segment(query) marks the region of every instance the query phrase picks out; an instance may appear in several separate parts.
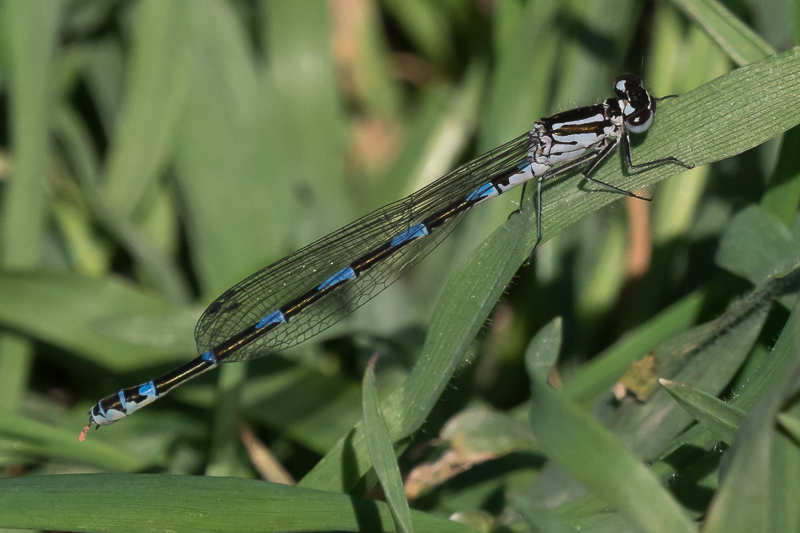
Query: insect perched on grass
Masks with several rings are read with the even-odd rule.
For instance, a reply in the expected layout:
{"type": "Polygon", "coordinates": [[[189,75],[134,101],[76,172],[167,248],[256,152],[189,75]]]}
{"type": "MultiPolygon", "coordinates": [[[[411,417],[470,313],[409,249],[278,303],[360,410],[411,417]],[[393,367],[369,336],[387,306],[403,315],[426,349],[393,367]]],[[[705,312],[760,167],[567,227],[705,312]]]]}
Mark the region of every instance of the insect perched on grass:
{"type": "Polygon", "coordinates": [[[406,198],[387,205],[264,268],[223,293],[205,311],[196,325],[195,336],[200,356],[161,377],[135,387],[123,389],[99,401],[89,412],[89,422],[80,434],[81,442],[92,425],[109,425],[161,397],[177,386],[222,363],[250,360],[300,343],[324,330],[377,295],[429,253],[450,233],[463,214],[474,206],[535,178],[537,182],[537,248],[542,236],[542,185],[546,180],[585,164],[581,177],[618,193],[637,198],[647,199],[591,177],[592,172],[621,142],[626,165],[634,170],[668,161],[693,168],[672,156],[634,165],[631,160],[629,134],[643,133],[652,125],[658,99],[650,95],[635,76],[620,76],[613,85],[616,96],[596,105],[573,109],[536,122],[530,131],[458,168],[406,198]]]}

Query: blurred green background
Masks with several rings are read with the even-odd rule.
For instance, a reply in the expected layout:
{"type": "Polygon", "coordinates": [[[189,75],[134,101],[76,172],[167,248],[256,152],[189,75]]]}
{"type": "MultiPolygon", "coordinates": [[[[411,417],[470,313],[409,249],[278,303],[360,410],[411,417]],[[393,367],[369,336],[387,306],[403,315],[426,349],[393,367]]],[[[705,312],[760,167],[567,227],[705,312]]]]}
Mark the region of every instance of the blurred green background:
{"type": "MultiPolygon", "coordinates": [[[[796,125],[798,62],[785,53],[771,70],[782,92],[771,97],[756,74],[721,91],[701,87],[736,68],[790,49],[800,36],[797,3],[777,0],[681,1],[386,0],[216,1],[5,0],[0,6],[0,202],[0,458],[7,477],[74,472],[154,472],[267,478],[261,453],[268,448],[292,477],[311,487],[361,494],[375,483],[361,463],[352,474],[338,462],[327,486],[322,470],[362,415],[360,381],[369,357],[377,352],[380,395],[398,410],[415,404],[402,395],[422,363],[437,354],[425,333],[448,320],[463,324],[453,335],[449,371],[432,369],[417,388],[430,394],[415,423],[390,432],[399,445],[401,471],[418,485],[414,506],[441,517],[460,512],[482,531],[521,522],[510,510],[577,501],[584,489],[547,461],[548,444],[528,428],[530,374],[548,380],[613,431],[636,457],[652,463],[669,455],[683,438],[699,456],[657,474],[666,480],[682,467],[694,472],[686,491],[671,487],[690,516],[700,517],[715,491],[721,437],[697,443],[681,435],[695,421],[662,389],[663,404],[648,410],[658,375],[725,399],[734,398],[765,366],[790,315],[798,285],[791,276],[800,261],[800,229],[795,223],[800,187],[799,134],[796,125]],[[289,351],[211,372],[120,423],[90,434],[82,448],[76,438],[93,402],[115,391],[150,379],[195,356],[193,327],[205,305],[234,283],[319,237],[425,185],[460,164],[528,130],[539,117],[608,98],[616,75],[639,74],[653,95],[694,93],[731,114],[748,101],[772,100],[787,111],[740,116],[741,144],[713,151],[726,130],[677,100],[665,101],[650,136],[633,144],[634,163],[653,159],[654,150],[696,163],[699,167],[644,190],[654,202],[626,201],[568,179],[544,190],[546,241],[531,265],[516,269],[530,249],[534,209],[528,197],[519,220],[505,220],[520,204],[515,192],[474,208],[445,243],[400,281],[335,327],[289,351]],[[447,311],[449,284],[468,301],[475,286],[492,288],[470,320],[447,311]],[[520,243],[507,257],[486,252],[499,234],[520,243]],[[707,358],[700,374],[683,375],[700,352],[707,358]],[[465,264],[481,273],[459,286],[465,264]],[[438,461],[436,473],[417,470],[425,461],[438,461]],[[448,465],[446,452],[466,454],[448,465]]],[[[573,525],[624,524],[585,503],[558,511],[573,525]]],[[[656,180],[636,182],[616,155],[603,165],[613,183],[633,189],[656,180]]],[[[0,511],[0,526],[59,527],[59,523],[6,521],[0,511]]],[[[743,410],[778,384],[769,382],[743,410]]],[[[662,167],[658,180],[682,170],[662,167]]]]}

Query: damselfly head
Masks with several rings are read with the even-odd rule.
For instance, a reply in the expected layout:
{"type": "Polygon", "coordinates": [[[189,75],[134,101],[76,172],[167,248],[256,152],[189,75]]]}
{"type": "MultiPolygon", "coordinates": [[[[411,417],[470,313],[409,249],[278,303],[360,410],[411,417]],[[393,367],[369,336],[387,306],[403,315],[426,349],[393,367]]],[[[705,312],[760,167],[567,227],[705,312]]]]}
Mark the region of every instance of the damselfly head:
{"type": "Polygon", "coordinates": [[[627,100],[634,99],[640,99],[648,93],[644,88],[641,79],[636,76],[630,75],[623,75],[616,78],[614,85],[614,91],[619,98],[627,100]]]}
{"type": "Polygon", "coordinates": [[[622,109],[623,119],[626,129],[632,133],[642,133],[648,129],[652,123],[656,108],[656,101],[644,88],[640,79],[631,75],[624,75],[617,78],[614,85],[614,90],[620,100],[620,105],[622,109]]]}

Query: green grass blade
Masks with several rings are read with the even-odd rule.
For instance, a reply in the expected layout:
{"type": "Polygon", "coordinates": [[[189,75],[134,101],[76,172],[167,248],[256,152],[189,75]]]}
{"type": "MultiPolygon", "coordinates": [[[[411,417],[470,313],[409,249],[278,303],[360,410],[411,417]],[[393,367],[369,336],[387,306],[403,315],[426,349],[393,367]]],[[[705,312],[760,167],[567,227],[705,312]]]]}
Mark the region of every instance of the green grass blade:
{"type": "Polygon", "coordinates": [[[625,384],[640,398],[647,399],[645,403],[627,403],[616,414],[612,429],[638,457],[650,460],[658,456],[662,448],[692,423],[692,418],[659,385],[657,379],[661,377],[692,385],[705,393],[715,395],[721,393],[736,374],[759,336],[767,317],[772,301],[772,293],[758,292],[731,305],[727,311],[714,320],[700,325],[660,345],[651,353],[652,365],[645,365],[643,372],[626,374],[625,384]],[[649,426],[646,421],[659,420],[658,426],[649,426]]]}
{"type": "MultiPolygon", "coordinates": [[[[795,503],[800,500],[800,485],[798,481],[800,477],[800,448],[797,444],[797,437],[800,433],[793,437],[779,431],[775,433],[772,454],[770,481],[770,492],[771,496],[769,524],[773,531],[800,531],[800,508],[795,503]]],[[[781,414],[777,419],[781,420],[781,414]]]]}
{"type": "Polygon", "coordinates": [[[406,533],[413,533],[413,526],[410,511],[398,465],[393,443],[385,426],[380,410],[374,371],[378,355],[374,355],[371,359],[364,376],[362,390],[363,417],[370,457],[384,492],[386,500],[399,531],[406,533]]]}
{"type": "Polygon", "coordinates": [[[720,2],[716,0],[676,0],[676,4],[682,8],[687,15],[701,25],[709,35],[738,65],[742,66],[761,59],[775,53],[771,46],[741,21],[720,2]]]}
{"type": "Polygon", "coordinates": [[[107,162],[108,169],[104,192],[105,204],[110,216],[124,220],[129,218],[150,186],[158,179],[168,160],[184,104],[186,91],[189,81],[186,57],[189,3],[183,2],[162,2],[150,0],[138,4],[134,18],[130,70],[124,78],[130,83],[125,89],[125,101],[115,126],[114,140],[107,162]]]}
{"type": "Polygon", "coordinates": [[[779,219],[787,226],[791,227],[794,222],[798,203],[800,203],[800,153],[795,149],[800,143],[800,128],[795,127],[787,132],[783,140],[778,162],[768,184],[768,188],[761,200],[761,205],[765,210],[779,219]]]}
{"type": "Polygon", "coordinates": [[[527,423],[507,413],[483,405],[479,405],[462,411],[447,422],[440,432],[441,439],[450,442],[450,447],[458,455],[478,462],[487,460],[491,457],[499,457],[516,451],[536,451],[537,447],[527,423]],[[470,456],[486,455],[475,459],[470,456]]]}
{"type": "Polygon", "coordinates": [[[284,222],[297,216],[299,207],[292,189],[293,166],[289,162],[285,141],[278,126],[277,102],[263,96],[264,89],[259,79],[259,69],[245,36],[246,32],[233,6],[226,3],[203,2],[193,6],[191,17],[191,86],[187,96],[186,114],[178,138],[176,154],[177,177],[186,202],[188,235],[193,264],[198,276],[203,300],[207,302],[244,277],[275,260],[285,252],[282,247],[296,239],[294,226],[284,222]]]}
{"type": "Polygon", "coordinates": [[[525,360],[528,373],[535,376],[542,381],[546,382],[550,372],[553,368],[560,352],[562,337],[562,321],[561,317],[556,317],[539,331],[531,341],[526,349],[525,356],[525,360]]]}
{"type": "MultiPolygon", "coordinates": [[[[770,499],[770,477],[775,419],[787,396],[796,390],[796,382],[800,374],[800,358],[795,356],[776,386],[765,395],[741,423],[735,435],[731,449],[727,452],[732,458],[721,487],[713,500],[704,531],[708,533],[745,533],[768,530],[770,499]]],[[[794,330],[800,327],[800,299],[788,320],[794,330]]]]}
{"type": "Polygon", "coordinates": [[[10,2],[3,5],[4,36],[7,41],[7,58],[10,80],[8,88],[10,95],[9,103],[11,148],[14,162],[12,176],[3,192],[2,228],[3,232],[2,265],[7,268],[30,268],[41,262],[42,244],[46,224],[48,160],[51,154],[48,126],[49,114],[54,110],[48,88],[52,82],[50,78],[61,10],[61,2],[33,1],[29,2],[10,2]]]}
{"type": "Polygon", "coordinates": [[[487,151],[513,137],[545,113],[549,87],[552,81],[546,73],[552,72],[552,65],[556,60],[559,40],[556,22],[560,3],[554,0],[526,3],[516,22],[516,28],[508,38],[514,45],[500,49],[499,61],[492,79],[491,95],[486,118],[483,123],[479,147],[480,151],[487,151]],[[536,50],[536,63],[525,69],[518,68],[529,60],[531,50],[536,50]]]}
{"type": "MultiPolygon", "coordinates": [[[[659,352],[669,349],[678,359],[683,359],[699,346],[705,345],[704,353],[687,358],[696,360],[679,363],[684,366],[673,379],[693,384],[698,388],[717,393],[728,384],[740,365],[749,345],[757,335],[773,299],[779,298],[785,293],[795,292],[800,282],[800,269],[789,276],[773,280],[732,304],[730,309],[716,320],[696,328],[659,347],[654,355],[658,361],[664,356],[659,352]]],[[[668,483],[678,473],[697,469],[708,471],[707,458],[700,458],[700,465],[695,465],[697,449],[711,450],[720,442],[718,436],[699,424],[681,432],[692,421],[666,393],[658,394],[639,407],[635,405],[615,411],[611,429],[625,441],[628,448],[647,460],[659,459],[651,469],[663,483],[668,483]],[[657,419],[658,425],[646,425],[657,419]],[[665,445],[660,444],[671,437],[665,445]]],[[[791,320],[784,329],[773,351],[762,367],[740,388],[729,402],[730,406],[747,411],[780,380],[795,355],[793,344],[796,336],[791,320]]],[[[584,516],[590,508],[599,513],[606,505],[588,495],[569,503],[561,511],[572,520],[584,516]]]]}
{"type": "Polygon", "coordinates": [[[800,441],[800,418],[790,415],[786,414],[782,414],[777,417],[783,426],[796,440],[800,441]]]}
{"type": "Polygon", "coordinates": [[[667,490],[662,487],[656,477],[611,434],[594,419],[575,405],[570,403],[556,390],[532,376],[531,425],[537,441],[551,458],[594,495],[625,516],[644,532],[693,532],[697,530],[667,490]]]}
{"type": "MultiPolygon", "coordinates": [[[[658,19],[663,35],[653,35],[653,46],[660,50],[659,56],[667,56],[659,61],[648,61],[647,71],[653,75],[644,77],[653,84],[652,90],[656,95],[681,94],[727,73],[730,69],[730,59],[703,31],[699,26],[693,26],[684,31],[684,21],[673,4],[661,3],[659,9],[665,14],[658,19]]],[[[654,244],[658,246],[685,238],[693,229],[709,185],[713,170],[710,166],[701,166],[672,179],[658,184],[653,193],[652,214],[652,229],[654,244]]]]}
{"type": "Polygon", "coordinates": [[[535,505],[528,505],[517,499],[515,501],[515,510],[520,514],[523,519],[535,533],[576,533],[578,530],[565,521],[555,510],[543,508],[535,505]]]}
{"type": "Polygon", "coordinates": [[[573,401],[580,403],[591,401],[612,387],[630,366],[632,362],[642,357],[661,343],[690,327],[697,320],[704,298],[702,293],[695,292],[677,302],[644,324],[629,332],[621,339],[587,364],[564,385],[564,393],[573,401]]]}
{"type": "Polygon", "coordinates": [[[772,277],[782,275],[794,269],[800,262],[800,235],[795,234],[798,228],[788,228],[782,221],[758,206],[751,206],[735,215],[722,235],[716,257],[716,263],[723,268],[748,280],[757,285],[762,284],[772,277]]]}
{"type": "MultiPolygon", "coordinates": [[[[772,350],[763,365],[755,375],[735,391],[736,393],[730,401],[729,405],[748,412],[763,396],[776,387],[796,356],[795,342],[800,338],[800,333],[794,320],[788,320],[772,350]]],[[[668,463],[664,458],[679,453],[680,448],[686,444],[699,448],[710,449],[718,443],[716,436],[703,426],[696,425],[675,439],[663,448],[659,454],[663,462],[657,463],[654,467],[666,481],[674,474],[674,456],[668,463]]],[[[788,276],[773,280],[764,286],[753,292],[753,297],[760,293],[764,296],[780,297],[783,292],[795,292],[800,284],[800,269],[788,276]]]]}
{"type": "Polygon", "coordinates": [[[76,436],[77,427],[73,429],[61,429],[26,418],[3,415],[0,419],[0,434],[3,438],[0,451],[3,455],[14,456],[29,460],[34,457],[45,456],[64,459],[111,470],[124,471],[135,471],[146,467],[147,463],[134,455],[96,439],[89,439],[85,442],[79,442],[76,436]]]}
{"type": "Polygon", "coordinates": [[[284,180],[294,179],[307,184],[313,190],[312,208],[303,213],[314,222],[324,221],[326,225],[338,226],[350,222],[350,214],[343,208],[350,205],[344,189],[343,173],[347,134],[342,95],[336,82],[336,68],[330,48],[330,22],[328,5],[315,1],[304,0],[289,2],[264,2],[260,4],[264,12],[262,32],[265,38],[264,49],[269,69],[266,74],[270,82],[271,96],[277,106],[277,121],[271,125],[280,129],[285,137],[285,148],[295,166],[291,177],[283,176],[284,180]]]}
{"type": "Polygon", "coordinates": [[[67,274],[27,273],[2,273],[0,277],[0,319],[6,326],[15,328],[33,337],[82,354],[87,358],[105,367],[119,372],[130,371],[171,360],[180,361],[195,352],[190,333],[198,313],[177,309],[158,296],[138,290],[130,285],[111,278],[93,279],[67,274]]]}
{"type": "MultiPolygon", "coordinates": [[[[18,269],[38,267],[41,263],[47,218],[47,181],[51,144],[48,126],[49,114],[53,109],[51,96],[47,90],[51,85],[52,68],[62,4],[43,1],[9,2],[2,6],[3,36],[7,42],[6,58],[10,79],[8,90],[10,94],[9,102],[11,150],[13,162],[12,176],[3,191],[0,221],[2,248],[0,263],[5,268],[18,269]]],[[[15,412],[22,401],[24,391],[29,379],[32,360],[32,347],[25,339],[3,331],[0,335],[0,402],[8,412],[15,412]]]]}
{"type": "Polygon", "coordinates": [[[686,385],[661,378],[660,383],[679,404],[696,420],[707,427],[722,441],[729,444],[739,423],[747,413],[725,403],[713,396],[686,385]]]}
{"type": "MultiPolygon", "coordinates": [[[[195,531],[268,532],[339,531],[391,531],[395,526],[386,504],[348,496],[253,480],[188,476],[150,475],[83,475],[36,476],[0,480],[0,528],[15,528],[80,531],[139,532],[195,531]]],[[[448,520],[416,511],[412,515],[416,533],[468,533],[469,529],[448,520]]]]}
{"type": "Polygon", "coordinates": [[[385,0],[385,6],[393,15],[414,44],[421,51],[422,55],[437,65],[446,66],[453,58],[454,53],[450,22],[443,12],[439,3],[416,0],[385,0]]]}

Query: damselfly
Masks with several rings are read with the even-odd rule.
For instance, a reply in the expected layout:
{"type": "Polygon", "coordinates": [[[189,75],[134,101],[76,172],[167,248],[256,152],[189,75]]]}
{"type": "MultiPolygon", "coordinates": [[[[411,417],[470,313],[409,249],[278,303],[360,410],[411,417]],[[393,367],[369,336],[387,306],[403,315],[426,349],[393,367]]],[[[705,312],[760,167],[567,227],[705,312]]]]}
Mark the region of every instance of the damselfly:
{"type": "Polygon", "coordinates": [[[205,311],[196,325],[195,338],[200,356],[161,377],[135,387],[124,389],[99,401],[89,412],[89,422],[80,435],[81,442],[91,427],[111,424],[166,394],[172,389],[221,363],[250,360],[298,344],[318,334],[377,295],[436,247],[449,233],[464,213],[474,206],[535,178],[537,182],[537,248],[542,236],[542,184],[550,178],[585,164],[581,177],[615,192],[644,200],[648,199],[590,177],[594,170],[621,142],[626,166],[633,170],[666,162],[692,167],[672,156],[634,165],[631,160],[629,135],[645,132],[652,124],[658,99],[650,95],[635,76],[620,76],[613,85],[616,96],[599,104],[570,110],[536,122],[532,130],[458,168],[410,196],[379,209],[259,271],[223,293],[205,311]]]}

